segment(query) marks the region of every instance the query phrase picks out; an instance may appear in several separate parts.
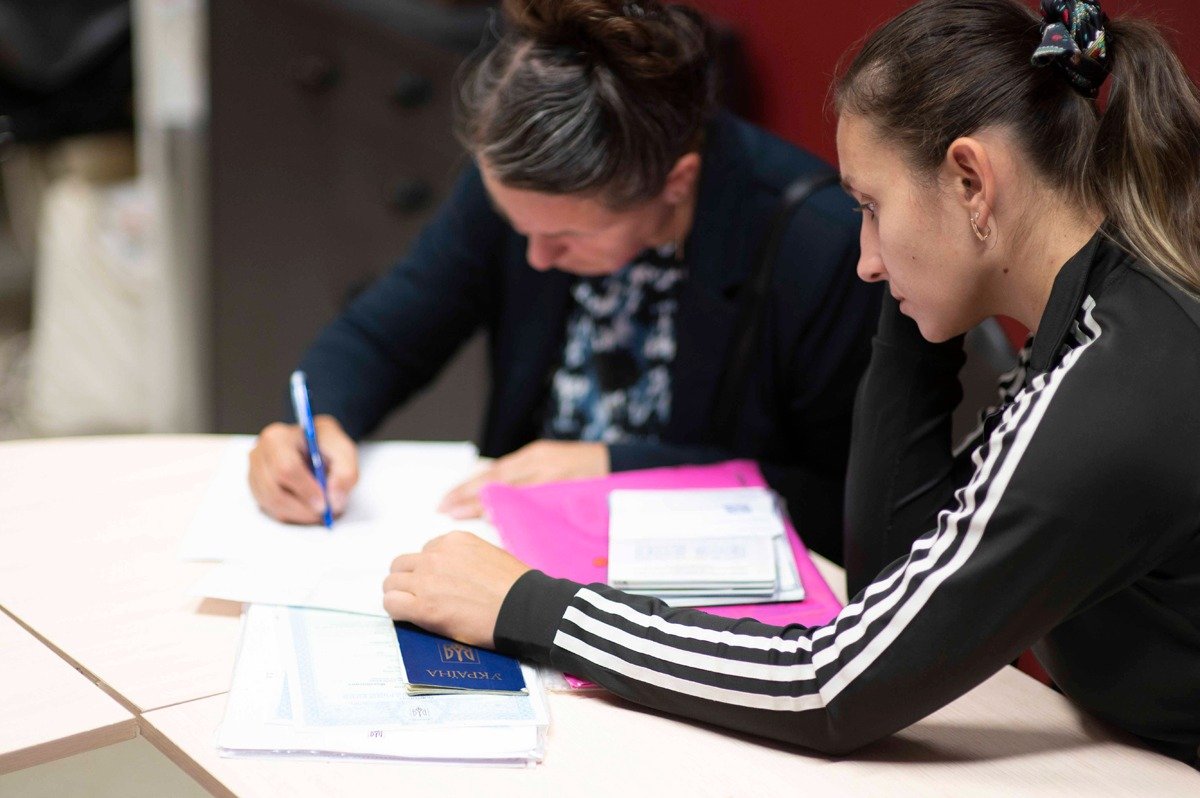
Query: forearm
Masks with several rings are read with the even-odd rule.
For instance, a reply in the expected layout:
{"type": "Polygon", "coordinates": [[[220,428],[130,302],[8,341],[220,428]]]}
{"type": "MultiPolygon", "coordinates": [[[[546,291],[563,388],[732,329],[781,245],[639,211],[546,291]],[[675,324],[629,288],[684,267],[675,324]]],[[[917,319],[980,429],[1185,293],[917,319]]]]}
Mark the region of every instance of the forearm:
{"type": "Polygon", "coordinates": [[[721,618],[695,610],[672,609],[655,600],[625,594],[602,585],[581,586],[530,571],[509,591],[494,636],[499,650],[546,664],[590,681],[631,701],[682,716],[828,753],[844,754],[911,724],[995,671],[1003,662],[976,661],[954,673],[934,672],[941,658],[935,645],[909,659],[896,657],[857,674],[855,660],[864,648],[863,629],[869,627],[859,606],[837,624],[815,630],[799,626],[777,627],[746,619],[721,618]]]}
{"type": "Polygon", "coordinates": [[[818,707],[824,702],[813,689],[811,644],[803,627],[772,627],[753,621],[722,618],[694,610],[672,609],[653,599],[625,594],[602,585],[585,586],[532,571],[520,578],[504,602],[494,635],[498,650],[551,666],[589,680],[626,699],[686,717],[832,752],[855,747],[837,739],[824,721],[815,720],[807,734],[798,733],[792,713],[818,707]],[[769,678],[754,678],[766,671],[769,678]]]}
{"type": "Polygon", "coordinates": [[[954,490],[951,417],[963,394],[957,376],[965,359],[960,338],[943,344],[930,344],[921,337],[914,321],[900,314],[895,300],[886,297],[869,365],[856,398],[846,490],[846,563],[850,593],[856,594],[887,564],[908,551],[914,539],[934,527],[938,513],[950,503],[954,490]]]}

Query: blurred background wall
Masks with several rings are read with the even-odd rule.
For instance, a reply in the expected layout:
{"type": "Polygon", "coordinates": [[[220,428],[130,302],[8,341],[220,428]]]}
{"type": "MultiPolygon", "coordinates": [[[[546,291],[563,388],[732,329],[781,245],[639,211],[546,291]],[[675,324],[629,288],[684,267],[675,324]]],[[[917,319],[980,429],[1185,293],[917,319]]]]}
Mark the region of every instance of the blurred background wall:
{"type": "MultiPolygon", "coordinates": [[[[490,3],[467,0],[0,0],[0,40],[37,71],[0,71],[0,432],[0,438],[112,432],[253,431],[284,415],[285,377],[317,330],[400,255],[442,198],[465,159],[449,133],[452,72],[487,29],[490,3]],[[127,101],[57,132],[29,126],[28,103],[78,94],[102,67],[107,90],[127,89],[127,101]],[[106,32],[109,44],[82,77],[51,68],[74,53],[69,33],[38,39],[40,24],[69,10],[84,19],[74,34],[89,42],[106,32]]],[[[906,0],[860,0],[850,5],[798,0],[685,0],[713,17],[722,31],[726,99],[735,111],[832,160],[834,121],[825,106],[828,84],[841,55],[870,29],[909,4],[906,0]]],[[[475,436],[486,395],[486,356],[478,337],[427,392],[387,422],[381,437],[464,439],[475,436]]],[[[1109,14],[1128,10],[1156,18],[1169,32],[1194,77],[1200,75],[1200,5],[1193,0],[1107,0],[1109,14]]]]}
{"type": "MultiPolygon", "coordinates": [[[[813,0],[684,0],[685,3],[729,24],[742,40],[750,73],[754,78],[754,92],[751,102],[752,119],[788,139],[813,149],[831,161],[835,156],[833,120],[822,110],[828,87],[838,61],[849,48],[877,26],[913,3],[908,0],[857,0],[851,3],[832,3],[813,0]]],[[[1200,3],[1195,0],[1103,0],[1102,6],[1111,17],[1127,12],[1155,20],[1166,30],[1195,80],[1200,76],[1200,3]]],[[[970,69],[969,57],[964,57],[962,69],[970,69]]],[[[1025,0],[1034,8],[1037,0],[1025,0]]]]}

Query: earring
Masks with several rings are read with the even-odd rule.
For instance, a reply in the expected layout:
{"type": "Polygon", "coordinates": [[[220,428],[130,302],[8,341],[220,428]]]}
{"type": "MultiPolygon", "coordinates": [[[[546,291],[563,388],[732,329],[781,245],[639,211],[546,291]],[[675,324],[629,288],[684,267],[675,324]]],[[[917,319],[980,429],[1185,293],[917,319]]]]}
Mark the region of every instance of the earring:
{"type": "Polygon", "coordinates": [[[991,233],[991,228],[989,227],[982,231],[980,229],[977,224],[978,212],[969,219],[971,228],[978,240],[982,242],[987,240],[991,233]]]}

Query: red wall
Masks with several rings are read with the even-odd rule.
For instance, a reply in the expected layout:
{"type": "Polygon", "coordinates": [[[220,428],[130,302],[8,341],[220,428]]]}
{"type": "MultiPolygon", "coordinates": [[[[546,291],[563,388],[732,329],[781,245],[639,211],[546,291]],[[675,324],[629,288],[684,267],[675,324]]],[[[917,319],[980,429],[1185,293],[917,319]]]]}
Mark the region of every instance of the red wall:
{"type": "MultiPolygon", "coordinates": [[[[840,57],[870,30],[911,4],[914,0],[855,0],[851,3],[823,2],[816,0],[681,0],[730,24],[741,36],[755,90],[750,105],[753,120],[795,142],[817,151],[831,161],[835,158],[833,118],[824,110],[828,87],[840,57]]],[[[1128,10],[1153,19],[1164,27],[1194,78],[1200,75],[1200,3],[1196,0],[1105,0],[1103,6],[1111,17],[1128,10]]]]}

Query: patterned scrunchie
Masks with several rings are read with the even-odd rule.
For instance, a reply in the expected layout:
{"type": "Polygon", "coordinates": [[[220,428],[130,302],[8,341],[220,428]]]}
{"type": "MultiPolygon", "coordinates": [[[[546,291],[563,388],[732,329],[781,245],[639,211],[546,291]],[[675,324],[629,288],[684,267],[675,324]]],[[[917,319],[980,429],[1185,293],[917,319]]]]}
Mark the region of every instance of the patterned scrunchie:
{"type": "Polygon", "coordinates": [[[1095,99],[1110,69],[1105,32],[1107,17],[1096,0],[1040,0],[1044,20],[1042,41],[1032,56],[1032,65],[1039,66],[1054,64],[1063,70],[1072,87],[1083,96],[1095,99]]]}

